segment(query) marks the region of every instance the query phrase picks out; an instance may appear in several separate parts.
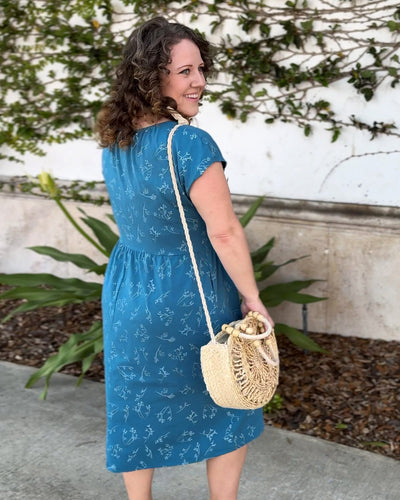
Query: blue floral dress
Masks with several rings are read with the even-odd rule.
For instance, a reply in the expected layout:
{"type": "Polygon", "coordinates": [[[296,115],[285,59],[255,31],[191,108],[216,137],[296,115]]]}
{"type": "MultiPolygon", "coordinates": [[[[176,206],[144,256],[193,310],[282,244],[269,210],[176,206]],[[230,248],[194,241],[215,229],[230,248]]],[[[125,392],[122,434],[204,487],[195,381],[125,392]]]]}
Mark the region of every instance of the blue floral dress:
{"type": "MultiPolygon", "coordinates": [[[[106,442],[107,468],[115,473],[196,462],[233,451],[260,435],[263,429],[263,411],[232,410],[216,406],[208,395],[201,373],[199,348],[210,340],[171,182],[167,154],[167,137],[175,122],[169,121],[142,129],[136,133],[133,143],[126,149],[105,149],[103,153],[103,171],[120,237],[112,253],[107,269],[103,290],[104,357],[107,413],[107,435],[106,442]]],[[[173,141],[173,153],[178,182],[214,330],[219,331],[222,324],[241,316],[237,290],[223,268],[208,239],[205,225],[189,198],[190,185],[215,161],[225,161],[213,139],[205,131],[185,124],[176,131],[173,141]]]]}

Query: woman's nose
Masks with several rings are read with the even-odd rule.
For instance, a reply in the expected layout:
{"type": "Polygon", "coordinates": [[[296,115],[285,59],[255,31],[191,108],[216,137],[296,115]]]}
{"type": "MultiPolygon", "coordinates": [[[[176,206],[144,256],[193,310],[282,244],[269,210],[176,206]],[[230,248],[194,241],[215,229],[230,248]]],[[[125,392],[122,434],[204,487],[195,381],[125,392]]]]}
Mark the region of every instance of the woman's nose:
{"type": "Polygon", "coordinates": [[[197,86],[204,87],[206,83],[205,77],[203,71],[198,70],[198,71],[195,72],[194,77],[192,82],[192,86],[197,86]]]}

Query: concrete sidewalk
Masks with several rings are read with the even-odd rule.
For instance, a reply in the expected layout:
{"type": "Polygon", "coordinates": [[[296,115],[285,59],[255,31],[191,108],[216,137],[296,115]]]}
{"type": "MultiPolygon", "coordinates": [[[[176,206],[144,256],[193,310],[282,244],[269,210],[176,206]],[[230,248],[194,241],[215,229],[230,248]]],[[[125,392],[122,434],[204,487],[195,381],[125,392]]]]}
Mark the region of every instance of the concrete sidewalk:
{"type": "MultiPolygon", "coordinates": [[[[75,388],[76,379],[67,375],[55,375],[52,379],[47,401],[38,400],[42,388],[40,384],[33,389],[25,390],[24,385],[34,369],[5,362],[0,362],[0,424],[1,436],[0,459],[0,500],[124,500],[126,496],[120,475],[106,471],[104,465],[104,443],[105,425],[103,385],[85,380],[79,388],[75,388]]],[[[239,500],[295,500],[400,500],[400,462],[375,454],[294,433],[267,427],[262,437],[251,444],[241,483],[239,500]]],[[[154,482],[154,500],[204,500],[208,498],[204,463],[156,470],[154,482]]]]}

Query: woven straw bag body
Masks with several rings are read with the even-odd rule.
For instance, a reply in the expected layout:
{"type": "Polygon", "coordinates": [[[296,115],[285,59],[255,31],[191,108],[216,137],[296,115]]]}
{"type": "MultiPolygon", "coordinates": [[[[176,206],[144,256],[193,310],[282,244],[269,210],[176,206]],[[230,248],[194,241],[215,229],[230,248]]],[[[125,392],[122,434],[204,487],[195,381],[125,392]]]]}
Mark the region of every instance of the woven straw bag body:
{"type": "Polygon", "coordinates": [[[201,368],[206,385],[211,397],[218,406],[239,409],[255,409],[264,406],[272,397],[278,384],[279,372],[279,362],[278,351],[274,331],[263,316],[256,312],[249,312],[244,319],[223,326],[220,333],[214,335],[212,324],[204,294],[196,260],[177,184],[172,154],[172,138],[178,126],[189,123],[172,109],[170,109],[171,115],[178,120],[178,124],[172,129],[169,135],[167,145],[168,158],[173,187],[200,296],[211,341],[201,348],[201,368]]]}
{"type": "Polygon", "coordinates": [[[201,348],[201,366],[207,389],[215,403],[223,407],[239,409],[254,409],[262,407],[273,397],[279,381],[279,372],[278,351],[275,334],[272,329],[267,337],[260,340],[252,340],[248,338],[241,338],[239,334],[251,331],[250,335],[255,337],[265,332],[263,317],[254,313],[249,313],[242,321],[233,322],[229,325],[223,325],[222,330],[215,337],[215,341],[212,340],[201,348]]]}

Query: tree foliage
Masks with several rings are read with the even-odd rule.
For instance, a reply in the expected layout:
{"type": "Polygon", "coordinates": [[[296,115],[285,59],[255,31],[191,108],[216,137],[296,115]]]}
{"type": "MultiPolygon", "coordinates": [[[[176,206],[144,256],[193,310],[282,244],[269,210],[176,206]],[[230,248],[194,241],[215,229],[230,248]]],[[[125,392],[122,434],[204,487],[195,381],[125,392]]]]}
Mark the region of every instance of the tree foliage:
{"type": "Polygon", "coordinates": [[[112,9],[109,2],[75,0],[71,2],[60,2],[56,0],[36,1],[11,0],[2,2],[0,16],[3,20],[1,29],[3,35],[0,42],[1,74],[0,86],[1,90],[0,107],[2,118],[0,133],[0,145],[6,145],[20,154],[28,151],[35,154],[43,154],[39,143],[57,143],[92,135],[94,119],[109,88],[113,72],[113,64],[120,55],[121,46],[111,30],[112,22],[112,9]],[[101,25],[97,18],[103,19],[101,25]]]}
{"type": "Polygon", "coordinates": [[[91,136],[95,116],[108,93],[115,66],[119,60],[125,38],[135,25],[152,16],[161,14],[170,19],[188,23],[204,32],[216,44],[218,78],[209,84],[209,98],[217,103],[228,117],[245,121],[250,114],[262,114],[267,124],[276,121],[292,122],[303,128],[305,135],[311,135],[314,124],[321,123],[331,133],[332,141],[337,140],[344,126],[370,131],[371,139],[381,134],[400,136],[395,123],[387,123],[378,116],[370,124],[350,110],[348,116],[339,116],[325,89],[341,81],[351,86],[353,92],[366,102],[371,101],[377,92],[398,85],[400,72],[400,8],[395,0],[366,1],[291,0],[285,3],[275,0],[75,0],[64,2],[53,0],[2,0],[0,4],[1,33],[0,44],[0,109],[2,117],[0,128],[0,146],[7,146],[0,157],[17,160],[27,151],[38,155],[44,154],[41,145],[91,136]]]}

